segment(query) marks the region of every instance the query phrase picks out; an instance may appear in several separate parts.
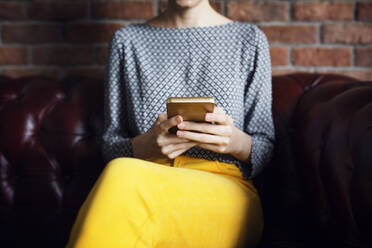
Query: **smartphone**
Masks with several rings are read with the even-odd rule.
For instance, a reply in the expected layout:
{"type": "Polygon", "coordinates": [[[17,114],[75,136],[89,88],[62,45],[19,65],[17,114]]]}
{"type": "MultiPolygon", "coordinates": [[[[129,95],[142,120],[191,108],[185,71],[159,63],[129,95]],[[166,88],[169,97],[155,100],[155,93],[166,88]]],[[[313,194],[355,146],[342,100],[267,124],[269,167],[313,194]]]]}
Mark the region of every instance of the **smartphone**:
{"type": "MultiPolygon", "coordinates": [[[[176,115],[181,115],[183,118],[183,120],[186,120],[198,122],[205,122],[205,114],[209,112],[212,113],[214,110],[214,105],[215,105],[213,97],[169,97],[166,102],[167,106],[167,115],[168,119],[176,115]]],[[[169,133],[176,134],[177,130],[178,130],[177,125],[169,129],[169,133]]]]}

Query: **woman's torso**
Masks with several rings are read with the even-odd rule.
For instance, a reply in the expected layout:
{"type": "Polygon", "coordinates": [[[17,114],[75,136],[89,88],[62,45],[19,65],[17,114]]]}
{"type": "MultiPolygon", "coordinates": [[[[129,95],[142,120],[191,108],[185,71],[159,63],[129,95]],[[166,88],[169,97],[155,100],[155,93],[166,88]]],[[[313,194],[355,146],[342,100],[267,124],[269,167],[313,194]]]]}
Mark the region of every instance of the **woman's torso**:
{"type": "MultiPolygon", "coordinates": [[[[129,134],[133,137],[149,130],[160,113],[166,113],[166,98],[180,96],[186,97],[191,96],[195,97],[202,96],[214,97],[216,106],[222,107],[228,115],[232,117],[235,127],[242,129],[244,118],[244,96],[254,64],[256,26],[243,22],[235,21],[226,24],[204,27],[178,28],[168,28],[152,26],[145,23],[128,25],[118,30],[122,49],[123,63],[123,76],[126,97],[124,101],[129,134]]],[[[233,163],[240,163],[233,155],[217,153],[195,146],[183,153],[190,156],[233,163]]]]}

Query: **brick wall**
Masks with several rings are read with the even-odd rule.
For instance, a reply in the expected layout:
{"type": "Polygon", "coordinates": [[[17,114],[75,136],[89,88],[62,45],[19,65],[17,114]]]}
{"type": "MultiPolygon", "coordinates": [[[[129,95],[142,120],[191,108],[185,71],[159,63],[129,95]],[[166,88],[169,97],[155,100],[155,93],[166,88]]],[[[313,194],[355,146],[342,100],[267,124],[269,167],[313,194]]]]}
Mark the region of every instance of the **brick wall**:
{"type": "MultiPolygon", "coordinates": [[[[81,74],[99,77],[104,75],[108,42],[113,32],[122,26],[144,21],[155,16],[165,9],[167,1],[155,0],[38,0],[31,1],[13,0],[1,0],[0,5],[0,73],[13,77],[34,74],[42,74],[58,78],[74,74],[81,74]]],[[[210,2],[216,10],[232,19],[255,23],[265,32],[269,40],[274,75],[285,74],[298,71],[345,74],[364,80],[372,80],[372,0],[364,0],[314,1],[310,0],[300,1],[247,0],[239,1],[222,0],[210,2]]]]}

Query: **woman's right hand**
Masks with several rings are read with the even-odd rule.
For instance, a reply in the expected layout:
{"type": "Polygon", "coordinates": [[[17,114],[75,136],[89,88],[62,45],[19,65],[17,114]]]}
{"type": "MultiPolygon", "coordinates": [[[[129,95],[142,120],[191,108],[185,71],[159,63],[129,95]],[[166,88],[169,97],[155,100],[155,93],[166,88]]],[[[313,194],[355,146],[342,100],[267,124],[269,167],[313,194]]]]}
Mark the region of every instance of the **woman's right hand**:
{"type": "Polygon", "coordinates": [[[197,144],[197,143],[170,133],[168,131],[171,127],[176,126],[182,122],[182,116],[178,115],[172,117],[168,119],[166,113],[161,113],[151,128],[147,132],[136,137],[132,139],[133,153],[134,157],[144,159],[153,158],[151,157],[160,158],[165,158],[173,159],[197,144]]]}

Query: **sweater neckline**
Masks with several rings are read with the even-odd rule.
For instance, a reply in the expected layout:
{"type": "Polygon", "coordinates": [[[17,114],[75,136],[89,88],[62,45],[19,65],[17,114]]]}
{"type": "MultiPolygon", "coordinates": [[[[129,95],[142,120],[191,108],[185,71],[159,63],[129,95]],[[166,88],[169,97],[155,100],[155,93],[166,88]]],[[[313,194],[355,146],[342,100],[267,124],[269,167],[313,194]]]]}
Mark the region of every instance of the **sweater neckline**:
{"type": "Polygon", "coordinates": [[[240,22],[236,20],[230,22],[222,24],[206,26],[185,27],[175,28],[177,27],[162,27],[151,25],[147,23],[142,23],[142,25],[148,28],[156,30],[175,31],[203,31],[208,30],[221,29],[226,28],[230,26],[234,26],[236,24],[240,22]]]}

